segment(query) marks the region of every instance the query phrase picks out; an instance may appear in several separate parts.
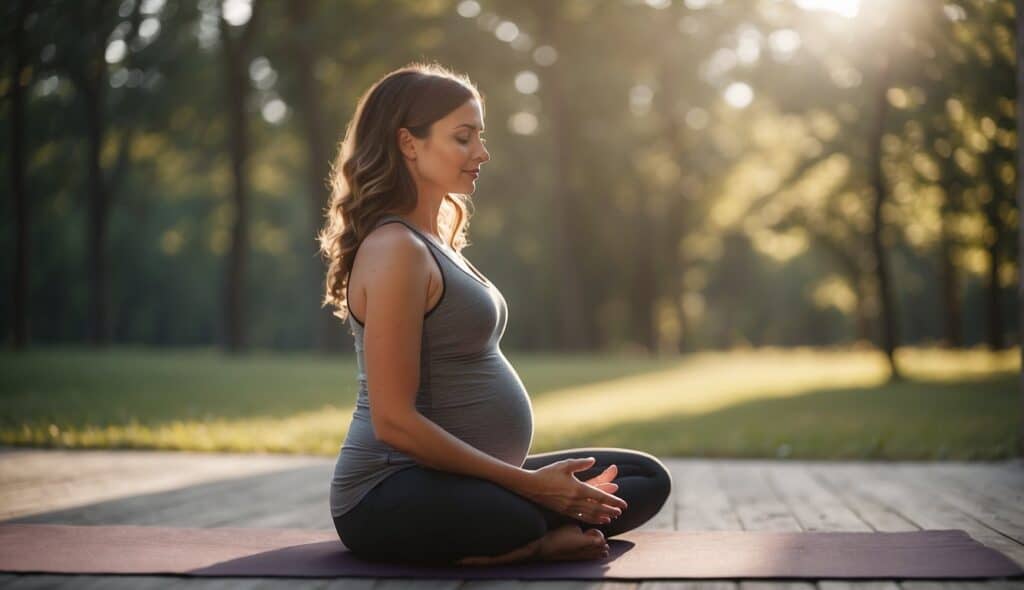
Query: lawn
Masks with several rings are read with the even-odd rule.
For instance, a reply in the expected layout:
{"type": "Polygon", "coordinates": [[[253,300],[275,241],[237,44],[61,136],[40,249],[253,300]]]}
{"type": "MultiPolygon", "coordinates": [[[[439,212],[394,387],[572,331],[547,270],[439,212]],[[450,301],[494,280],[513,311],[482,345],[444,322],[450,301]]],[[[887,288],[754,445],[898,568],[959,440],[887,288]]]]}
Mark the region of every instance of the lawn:
{"type": "MultiPolygon", "coordinates": [[[[697,354],[662,360],[631,357],[536,355],[505,352],[531,393],[535,418],[533,453],[578,446],[612,446],[636,448],[664,457],[700,456],[829,459],[998,459],[1014,456],[1014,442],[1021,412],[1019,349],[996,354],[980,350],[900,349],[898,358],[910,379],[888,384],[883,356],[872,350],[763,349],[697,354]]],[[[0,354],[0,444],[46,447],[137,448],[336,454],[350,420],[355,394],[355,359],[263,353],[233,359],[211,350],[114,349],[103,353],[77,349],[45,349],[24,354],[0,354]]]]}

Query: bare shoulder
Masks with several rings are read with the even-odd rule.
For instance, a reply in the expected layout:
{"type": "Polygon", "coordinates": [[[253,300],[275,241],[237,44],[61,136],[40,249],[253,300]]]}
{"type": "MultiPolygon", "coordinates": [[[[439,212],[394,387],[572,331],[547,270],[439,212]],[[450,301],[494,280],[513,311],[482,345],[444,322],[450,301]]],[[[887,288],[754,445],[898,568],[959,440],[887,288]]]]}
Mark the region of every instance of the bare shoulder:
{"type": "Polygon", "coordinates": [[[415,254],[428,254],[427,246],[406,227],[400,223],[389,223],[376,228],[367,235],[360,244],[359,250],[362,255],[364,250],[368,258],[382,258],[386,259],[395,258],[416,258],[415,254]]]}
{"type": "Polygon", "coordinates": [[[402,276],[409,278],[427,278],[428,268],[425,262],[430,256],[427,246],[409,229],[400,223],[389,223],[376,228],[367,235],[360,245],[357,256],[361,267],[366,270],[366,277],[371,283],[378,279],[391,279],[402,276]]]}

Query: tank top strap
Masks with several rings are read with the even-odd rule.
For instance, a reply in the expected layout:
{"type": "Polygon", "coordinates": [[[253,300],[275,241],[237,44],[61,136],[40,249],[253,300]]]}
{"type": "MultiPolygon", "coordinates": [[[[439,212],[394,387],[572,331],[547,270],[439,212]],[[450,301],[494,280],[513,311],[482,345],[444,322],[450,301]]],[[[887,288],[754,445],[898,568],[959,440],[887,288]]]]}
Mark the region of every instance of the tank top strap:
{"type": "Polygon", "coordinates": [[[440,246],[416,227],[398,215],[390,214],[382,217],[375,227],[378,227],[389,221],[398,221],[407,227],[430,246],[441,250],[440,246]]]}
{"type": "Polygon", "coordinates": [[[381,218],[376,227],[393,220],[401,223],[407,227],[424,242],[428,245],[428,249],[433,248],[438,254],[434,256],[440,265],[442,260],[448,265],[452,266],[460,272],[465,274],[486,287],[490,288],[491,284],[489,280],[467,260],[458,253],[450,253],[412,224],[397,215],[390,214],[381,218]],[[462,259],[469,268],[465,268],[459,263],[455,261],[455,257],[462,259]]]}

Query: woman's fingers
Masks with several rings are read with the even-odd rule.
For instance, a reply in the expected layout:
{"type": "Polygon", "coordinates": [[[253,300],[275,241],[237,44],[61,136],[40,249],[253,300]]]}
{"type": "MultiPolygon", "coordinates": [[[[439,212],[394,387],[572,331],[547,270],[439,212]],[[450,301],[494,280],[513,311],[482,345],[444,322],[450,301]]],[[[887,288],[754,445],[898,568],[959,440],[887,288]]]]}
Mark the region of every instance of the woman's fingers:
{"type": "Polygon", "coordinates": [[[599,504],[604,504],[617,508],[624,511],[628,506],[627,502],[620,498],[593,486],[587,486],[586,499],[595,501],[599,504]]]}
{"type": "Polygon", "coordinates": [[[571,514],[572,517],[590,524],[608,524],[613,518],[612,516],[600,513],[593,510],[593,508],[588,507],[580,509],[573,510],[571,514]]]}
{"type": "Polygon", "coordinates": [[[598,475],[584,482],[593,485],[600,483],[608,483],[615,479],[617,472],[617,467],[613,464],[609,466],[598,475]]]}
{"type": "Polygon", "coordinates": [[[619,517],[624,511],[616,507],[603,504],[589,500],[584,500],[584,506],[572,509],[572,514],[578,518],[580,513],[587,515],[595,522],[608,522],[601,519],[607,518],[609,521],[619,517]]]}
{"type": "Polygon", "coordinates": [[[613,464],[607,467],[601,474],[597,476],[597,479],[603,483],[610,482],[614,479],[617,474],[617,466],[613,464]]]}

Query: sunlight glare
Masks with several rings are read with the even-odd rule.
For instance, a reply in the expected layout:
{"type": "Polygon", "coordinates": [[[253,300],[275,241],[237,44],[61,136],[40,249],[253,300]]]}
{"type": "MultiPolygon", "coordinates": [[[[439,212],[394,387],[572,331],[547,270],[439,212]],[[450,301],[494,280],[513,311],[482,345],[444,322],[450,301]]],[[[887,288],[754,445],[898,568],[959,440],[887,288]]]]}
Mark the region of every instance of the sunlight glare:
{"type": "Polygon", "coordinates": [[[514,84],[518,92],[525,94],[532,94],[538,91],[539,85],[539,78],[533,71],[525,70],[518,73],[515,77],[514,84]]]}
{"type": "Polygon", "coordinates": [[[251,17],[252,11],[252,4],[251,0],[225,0],[222,6],[223,18],[232,26],[242,26],[246,24],[251,17]]]}
{"type": "Polygon", "coordinates": [[[791,29],[779,29],[772,32],[769,36],[769,44],[774,58],[780,61],[784,61],[790,58],[800,47],[802,42],[799,33],[791,29]]]}
{"type": "Polygon", "coordinates": [[[478,16],[481,11],[481,6],[475,0],[465,0],[458,4],[456,10],[459,15],[465,18],[472,18],[478,16]]]}
{"type": "Polygon", "coordinates": [[[860,0],[795,0],[795,4],[800,8],[807,11],[825,11],[840,15],[845,18],[852,19],[858,15],[860,7],[860,0]]]}
{"type": "Polygon", "coordinates": [[[760,54],[761,36],[760,32],[754,27],[747,25],[739,27],[738,38],[738,44],[736,50],[736,55],[741,63],[750,64],[756,62],[759,58],[760,54]]]}
{"type": "Polygon", "coordinates": [[[734,82],[727,87],[724,93],[724,98],[729,105],[735,108],[741,109],[746,107],[752,102],[754,94],[752,88],[748,84],[741,82],[734,82]]]}

